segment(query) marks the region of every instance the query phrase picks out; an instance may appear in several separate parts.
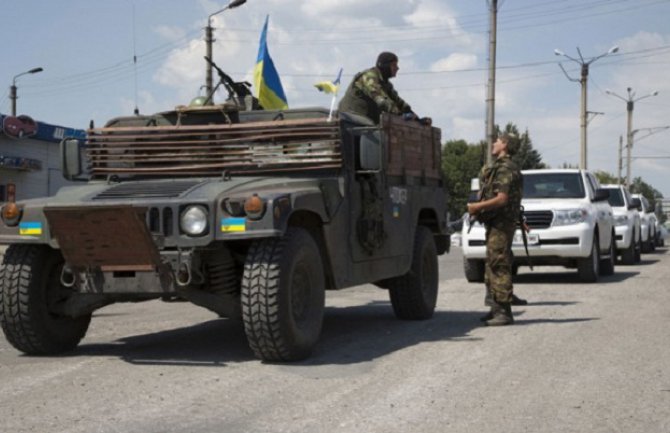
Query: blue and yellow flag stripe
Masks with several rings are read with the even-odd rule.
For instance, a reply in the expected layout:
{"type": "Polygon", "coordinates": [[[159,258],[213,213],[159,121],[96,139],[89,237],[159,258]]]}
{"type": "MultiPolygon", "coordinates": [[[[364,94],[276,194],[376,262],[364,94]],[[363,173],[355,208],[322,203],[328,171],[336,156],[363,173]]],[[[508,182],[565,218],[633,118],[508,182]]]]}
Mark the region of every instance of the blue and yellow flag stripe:
{"type": "Polygon", "coordinates": [[[242,232],[246,231],[246,223],[245,218],[221,218],[221,232],[242,232]]]}
{"type": "Polygon", "coordinates": [[[281,81],[270,55],[267,45],[267,31],[269,18],[268,14],[261,35],[256,65],[254,71],[254,86],[257,92],[257,97],[261,106],[266,110],[277,109],[288,109],[287,99],[282,86],[281,81]]]}
{"type": "Polygon", "coordinates": [[[42,226],[41,222],[21,222],[19,225],[19,231],[20,235],[42,235],[42,226]]]}

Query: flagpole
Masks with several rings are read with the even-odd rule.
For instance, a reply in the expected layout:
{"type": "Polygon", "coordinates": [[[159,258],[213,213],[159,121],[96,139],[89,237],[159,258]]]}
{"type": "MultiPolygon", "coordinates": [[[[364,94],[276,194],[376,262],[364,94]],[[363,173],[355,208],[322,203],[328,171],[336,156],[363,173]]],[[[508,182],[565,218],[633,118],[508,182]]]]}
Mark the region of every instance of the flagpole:
{"type": "Polygon", "coordinates": [[[332,121],[332,117],[337,97],[337,93],[334,93],[332,98],[331,101],[330,109],[329,114],[327,121],[329,122],[332,121]]]}

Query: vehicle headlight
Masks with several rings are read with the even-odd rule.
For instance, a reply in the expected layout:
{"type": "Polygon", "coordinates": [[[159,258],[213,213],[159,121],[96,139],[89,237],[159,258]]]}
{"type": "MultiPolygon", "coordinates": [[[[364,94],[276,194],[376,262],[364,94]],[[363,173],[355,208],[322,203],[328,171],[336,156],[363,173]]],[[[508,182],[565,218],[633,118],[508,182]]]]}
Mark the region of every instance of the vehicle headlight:
{"type": "Polygon", "coordinates": [[[1,214],[2,219],[6,225],[12,227],[17,226],[21,219],[22,214],[22,210],[15,202],[10,202],[2,207],[1,214]]]}
{"type": "Polygon", "coordinates": [[[577,224],[586,221],[588,213],[585,209],[570,209],[566,210],[554,210],[554,219],[552,225],[555,226],[560,226],[577,224]]]}
{"type": "Polygon", "coordinates": [[[190,236],[199,236],[206,233],[208,226],[208,212],[203,206],[197,205],[193,205],[185,208],[180,217],[180,227],[183,232],[190,236]]]}
{"type": "Polygon", "coordinates": [[[626,226],[628,223],[628,219],[629,219],[627,215],[620,215],[615,217],[615,224],[618,226],[626,226]]]}

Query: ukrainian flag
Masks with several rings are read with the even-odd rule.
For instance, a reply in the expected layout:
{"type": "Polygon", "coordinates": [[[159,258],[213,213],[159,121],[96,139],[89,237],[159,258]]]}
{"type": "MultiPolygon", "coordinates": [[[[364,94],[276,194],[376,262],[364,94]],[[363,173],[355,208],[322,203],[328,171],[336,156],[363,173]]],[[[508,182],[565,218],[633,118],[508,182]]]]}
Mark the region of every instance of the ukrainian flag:
{"type": "Polygon", "coordinates": [[[19,225],[19,231],[20,235],[42,235],[42,224],[39,222],[21,222],[19,225]]]}
{"type": "Polygon", "coordinates": [[[254,72],[254,85],[257,92],[257,97],[261,106],[266,110],[277,109],[288,109],[287,99],[284,93],[280,79],[269,53],[266,40],[269,15],[266,18],[264,26],[261,34],[259,50],[256,64],[254,72]]]}
{"type": "Polygon", "coordinates": [[[342,68],[340,68],[337,78],[333,81],[325,81],[314,84],[314,85],[318,90],[328,94],[335,94],[338,92],[341,79],[342,68]]]}

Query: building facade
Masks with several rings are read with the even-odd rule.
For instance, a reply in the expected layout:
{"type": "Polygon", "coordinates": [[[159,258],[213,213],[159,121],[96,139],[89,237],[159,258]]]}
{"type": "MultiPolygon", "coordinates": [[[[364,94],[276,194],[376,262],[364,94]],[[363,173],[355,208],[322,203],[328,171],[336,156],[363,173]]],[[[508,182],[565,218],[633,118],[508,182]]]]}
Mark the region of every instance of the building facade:
{"type": "Polygon", "coordinates": [[[61,187],[70,183],[63,178],[61,174],[59,144],[62,139],[68,137],[84,139],[85,131],[35,121],[28,116],[22,115],[14,117],[0,114],[0,202],[4,202],[13,197],[17,200],[21,200],[54,195],[61,187]]]}

